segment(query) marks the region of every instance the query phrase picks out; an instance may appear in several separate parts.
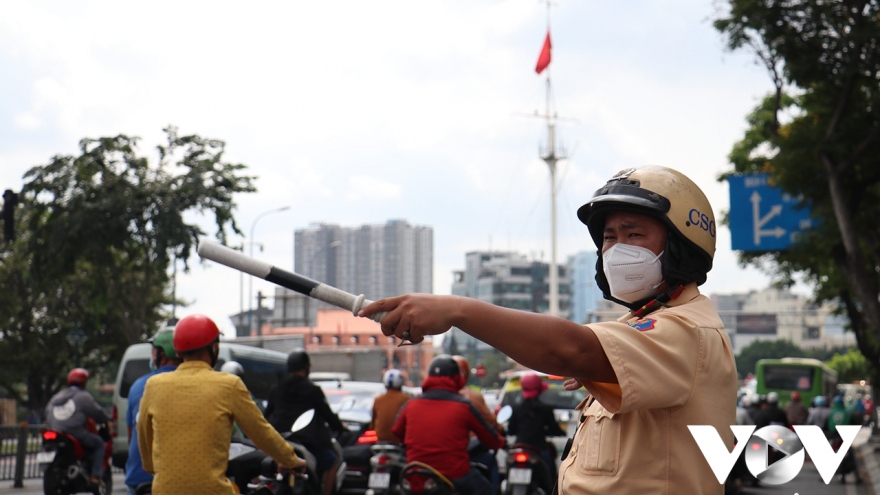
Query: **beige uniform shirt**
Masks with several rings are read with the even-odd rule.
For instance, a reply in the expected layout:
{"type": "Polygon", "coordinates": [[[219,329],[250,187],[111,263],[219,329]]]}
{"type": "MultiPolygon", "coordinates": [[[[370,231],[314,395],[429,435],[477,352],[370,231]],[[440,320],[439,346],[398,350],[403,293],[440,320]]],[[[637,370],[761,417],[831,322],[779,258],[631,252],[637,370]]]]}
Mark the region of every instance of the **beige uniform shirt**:
{"type": "Polygon", "coordinates": [[[719,317],[708,299],[692,284],[674,301],[642,318],[634,318],[631,313],[616,321],[588,325],[598,337],[618,379],[618,385],[581,380],[591,395],[582,404],[581,421],[568,457],[561,464],[559,472],[559,489],[561,494],[670,495],[723,494],[723,490],[688,429],[687,425],[713,425],[730,450],[734,440],[730,426],[735,424],[737,377],[731,343],[719,317]]]}
{"type": "Polygon", "coordinates": [[[232,374],[214,371],[206,362],[183,362],[175,371],[152,376],[147,382],[140,406],[137,425],[140,452],[145,471],[155,474],[152,493],[158,495],[213,495],[238,493],[225,475],[230,444],[233,421],[237,422],[255,445],[283,465],[291,466],[298,462],[294,450],[263,417],[240,378],[232,374]]]}

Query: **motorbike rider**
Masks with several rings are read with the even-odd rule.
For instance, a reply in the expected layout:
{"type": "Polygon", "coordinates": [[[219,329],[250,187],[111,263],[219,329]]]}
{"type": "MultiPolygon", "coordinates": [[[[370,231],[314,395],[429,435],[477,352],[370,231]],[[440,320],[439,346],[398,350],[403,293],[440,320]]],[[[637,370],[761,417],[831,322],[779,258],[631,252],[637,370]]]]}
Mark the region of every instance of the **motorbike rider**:
{"type": "Polygon", "coordinates": [[[71,435],[79,441],[91,459],[90,482],[94,484],[102,484],[103,463],[105,452],[105,441],[99,435],[87,431],[86,426],[88,419],[94,420],[98,424],[108,423],[111,419],[96,402],[90,393],[84,390],[90,374],[83,368],[74,368],[68,373],[67,380],[68,388],[57,393],[50,400],[45,410],[47,425],[50,429],[71,435]]]}
{"type": "Polygon", "coordinates": [[[418,461],[431,466],[453,482],[457,491],[465,495],[492,493],[491,482],[470,466],[468,447],[471,431],[489,449],[501,448],[505,440],[492,425],[488,423],[470,402],[459,394],[465,382],[458,365],[452,357],[444,354],[436,356],[429,365],[428,376],[422,384],[423,395],[405,402],[391,431],[404,441],[408,462],[418,461]]]}
{"type": "Polygon", "coordinates": [[[175,370],[181,362],[180,358],[175,351],[173,345],[173,329],[163,329],[147,342],[152,344],[150,367],[151,372],[139,378],[132,384],[129,392],[126,419],[129,435],[129,453],[125,467],[125,483],[129,495],[134,495],[136,487],[143,483],[151,483],[153,479],[152,475],[144,470],[141,460],[136,426],[140,403],[148,379],[155,375],[175,370]]]}
{"type": "Polygon", "coordinates": [[[321,388],[309,380],[310,358],[304,349],[293,350],[288,356],[287,361],[288,375],[271,389],[264,413],[270,424],[279,432],[289,432],[293,423],[301,414],[310,409],[315,409],[315,418],[308,426],[292,435],[289,439],[301,444],[315,456],[317,462],[316,471],[322,482],[324,493],[328,495],[333,491],[336,472],[340,461],[332,444],[333,432],[339,433],[348,430],[331,409],[321,388]]]}
{"type": "Polygon", "coordinates": [[[516,437],[515,443],[527,444],[541,454],[548,470],[548,485],[552,487],[556,469],[556,452],[552,444],[548,445],[546,437],[551,436],[566,436],[565,431],[561,429],[555,418],[552,406],[540,402],[540,396],[548,387],[547,383],[534,373],[526,373],[520,379],[523,401],[512,406],[513,411],[508,424],[508,433],[516,437]]]}
{"type": "Polygon", "coordinates": [[[778,407],[779,395],[775,392],[769,392],[766,397],[766,402],[763,403],[755,419],[756,430],[769,425],[777,425],[786,427],[790,427],[786,413],[778,407]]]}
{"type": "Polygon", "coordinates": [[[809,413],[807,409],[801,401],[801,396],[799,392],[795,391],[791,393],[791,399],[784,409],[784,411],[787,417],[789,424],[794,425],[804,425],[809,413]]]}
{"type": "Polygon", "coordinates": [[[237,422],[257,447],[275,459],[281,468],[297,469],[306,465],[305,461],[297,457],[292,446],[281,437],[263,417],[240,378],[234,375],[214,371],[219,351],[219,329],[209,317],[198,313],[183,318],[176,325],[173,334],[173,348],[183,361],[175,371],[156,375],[147,380],[137,423],[140,452],[144,470],[154,475],[152,493],[156,495],[176,494],[207,495],[238,493],[226,475],[233,422],[237,422]]]}
{"type": "Polygon", "coordinates": [[[372,419],[368,428],[375,431],[379,441],[397,444],[401,444],[401,441],[391,430],[398,413],[405,402],[412,397],[402,391],[404,380],[403,374],[397,369],[388,369],[383,376],[383,382],[387,391],[375,398],[372,409],[372,419]]]}
{"type": "MultiPolygon", "coordinates": [[[[503,427],[497,423],[495,415],[486,404],[482,394],[466,385],[470,377],[470,367],[469,363],[465,357],[460,355],[454,355],[452,356],[458,365],[464,380],[465,386],[458,392],[471,402],[477,410],[489,424],[494,426],[497,431],[503,435],[504,433],[503,427]]],[[[493,487],[493,493],[497,493],[500,482],[500,473],[495,451],[487,448],[482,444],[470,450],[471,461],[485,465],[488,469],[491,483],[493,487]]]]}

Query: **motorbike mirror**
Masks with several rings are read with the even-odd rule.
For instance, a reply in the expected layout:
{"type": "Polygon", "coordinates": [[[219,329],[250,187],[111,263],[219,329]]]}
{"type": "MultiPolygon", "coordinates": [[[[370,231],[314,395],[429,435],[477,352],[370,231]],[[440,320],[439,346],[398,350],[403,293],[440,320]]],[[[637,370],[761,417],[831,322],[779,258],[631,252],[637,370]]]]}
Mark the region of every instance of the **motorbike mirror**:
{"type": "Polygon", "coordinates": [[[508,422],[512,415],[513,411],[511,405],[506,405],[500,409],[495,420],[499,423],[504,423],[508,422]]]}
{"type": "Polygon", "coordinates": [[[296,419],[291,427],[291,432],[296,432],[303,429],[309,424],[310,424],[314,417],[315,411],[314,409],[309,409],[303,413],[296,419]]]}

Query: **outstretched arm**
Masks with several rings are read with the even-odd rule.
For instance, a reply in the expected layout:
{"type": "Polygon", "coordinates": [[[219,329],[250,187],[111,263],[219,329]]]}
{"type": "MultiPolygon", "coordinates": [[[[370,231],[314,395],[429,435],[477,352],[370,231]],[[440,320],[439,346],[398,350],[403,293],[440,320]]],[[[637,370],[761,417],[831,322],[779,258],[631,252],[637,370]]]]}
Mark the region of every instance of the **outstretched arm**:
{"type": "Polygon", "coordinates": [[[359,316],[367,316],[384,311],[389,312],[381,321],[382,334],[400,337],[408,330],[411,341],[418,342],[425,336],[444,333],[454,326],[501,351],[519,363],[532,369],[548,373],[599,382],[617,383],[617,378],[596,334],[588,327],[557,317],[504,308],[466,297],[419,294],[410,294],[376,301],[361,310],[359,316]]]}

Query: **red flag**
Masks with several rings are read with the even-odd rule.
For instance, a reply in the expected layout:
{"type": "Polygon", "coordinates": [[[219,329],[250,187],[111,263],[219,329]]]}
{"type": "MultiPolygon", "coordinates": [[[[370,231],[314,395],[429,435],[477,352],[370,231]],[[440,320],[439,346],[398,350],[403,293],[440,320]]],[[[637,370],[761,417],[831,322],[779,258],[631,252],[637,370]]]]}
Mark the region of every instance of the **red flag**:
{"type": "Polygon", "coordinates": [[[537,62],[536,69],[535,69],[538,74],[541,74],[549,65],[551,61],[551,43],[549,30],[548,31],[544,43],[537,62]]]}

